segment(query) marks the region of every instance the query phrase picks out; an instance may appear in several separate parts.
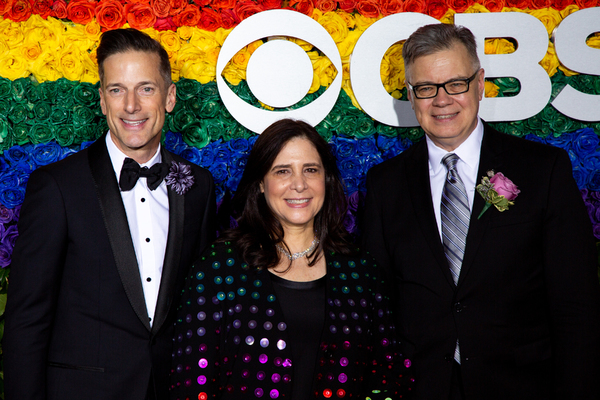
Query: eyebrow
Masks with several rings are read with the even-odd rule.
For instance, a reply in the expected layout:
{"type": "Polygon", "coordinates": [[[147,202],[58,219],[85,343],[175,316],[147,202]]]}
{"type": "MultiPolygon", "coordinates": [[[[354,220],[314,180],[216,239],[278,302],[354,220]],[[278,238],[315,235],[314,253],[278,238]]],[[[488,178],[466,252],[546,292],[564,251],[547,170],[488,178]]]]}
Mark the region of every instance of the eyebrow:
{"type": "MultiPolygon", "coordinates": [[[[291,168],[291,164],[281,164],[279,165],[274,165],[271,169],[271,171],[280,168],[291,168]]],[[[322,164],[320,163],[307,163],[303,164],[303,167],[312,167],[310,166],[322,167],[322,164]]]]}
{"type": "Polygon", "coordinates": [[[411,86],[416,87],[414,86],[431,85],[439,85],[447,83],[458,80],[466,80],[470,78],[468,77],[456,77],[449,80],[443,82],[437,83],[436,83],[429,81],[422,82],[418,82],[414,84],[411,84],[411,86]]]}

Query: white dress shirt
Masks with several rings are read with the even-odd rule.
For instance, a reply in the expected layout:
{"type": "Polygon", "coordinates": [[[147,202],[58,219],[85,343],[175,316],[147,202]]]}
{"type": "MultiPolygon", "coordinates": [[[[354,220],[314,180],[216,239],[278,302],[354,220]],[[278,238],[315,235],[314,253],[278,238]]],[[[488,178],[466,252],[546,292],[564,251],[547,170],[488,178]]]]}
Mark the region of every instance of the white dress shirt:
{"type": "Polygon", "coordinates": [[[438,230],[441,238],[441,213],[440,209],[442,193],[446,178],[447,170],[442,162],[442,158],[447,154],[452,153],[456,154],[459,158],[457,165],[458,174],[463,182],[466,190],[470,209],[472,211],[475,192],[475,188],[481,177],[477,177],[483,134],[483,126],[482,122],[478,117],[478,122],[476,128],[462,144],[453,151],[449,152],[436,146],[430,138],[426,136],[428,150],[429,166],[429,173],[432,198],[438,230]]]}
{"type": "MultiPolygon", "coordinates": [[[[147,309],[151,327],[153,322],[160,285],[167,240],[169,224],[169,205],[167,187],[164,180],[155,191],[149,190],[146,178],[139,178],[133,190],[120,192],[122,198],[135,251],[147,309]]],[[[109,132],[106,137],[106,144],[115,174],[118,182],[124,161],[127,156],[119,150],[112,140],[109,132]]],[[[162,161],[159,144],[156,154],[148,161],[140,166],[149,168],[153,165],[162,161]]]]}

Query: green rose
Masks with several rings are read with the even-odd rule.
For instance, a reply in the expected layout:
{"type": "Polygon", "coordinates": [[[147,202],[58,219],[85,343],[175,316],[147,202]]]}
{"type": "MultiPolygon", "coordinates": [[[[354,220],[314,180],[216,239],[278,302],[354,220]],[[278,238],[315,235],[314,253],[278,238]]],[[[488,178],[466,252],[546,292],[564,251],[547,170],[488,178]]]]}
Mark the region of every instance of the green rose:
{"type": "Polygon", "coordinates": [[[357,123],[354,130],[354,137],[360,139],[373,136],[375,132],[374,121],[364,113],[362,117],[357,118],[357,123]]]}
{"type": "Polygon", "coordinates": [[[56,82],[52,81],[48,81],[41,84],[40,85],[41,98],[42,100],[54,102],[56,100],[57,94],[57,87],[56,82]]]}
{"type": "Polygon", "coordinates": [[[498,97],[511,97],[517,94],[520,90],[520,85],[519,81],[515,78],[511,77],[506,77],[504,78],[499,78],[491,80],[499,87],[499,93],[498,97]]]}
{"type": "Polygon", "coordinates": [[[405,128],[405,133],[404,135],[414,143],[420,140],[425,134],[421,127],[413,127],[409,128],[405,128]]]}
{"type": "Polygon", "coordinates": [[[227,132],[226,128],[219,119],[215,118],[216,119],[210,119],[202,120],[201,123],[202,128],[206,133],[211,140],[216,140],[220,138],[226,141],[230,140],[232,137],[231,132],[227,132]]]}
{"type": "MultiPolygon", "coordinates": [[[[238,139],[242,138],[244,139],[248,139],[255,135],[256,134],[252,132],[239,123],[234,123],[236,124],[229,124],[226,129],[226,130],[230,132],[228,136],[229,136],[233,139],[238,139]]],[[[222,123],[221,121],[221,123],[222,126],[227,126],[222,123]]]]}
{"type": "Polygon", "coordinates": [[[53,139],[54,139],[54,133],[53,126],[49,124],[36,124],[31,127],[28,134],[31,140],[31,143],[35,144],[42,143],[46,143],[53,139]]]}
{"type": "Polygon", "coordinates": [[[324,128],[332,130],[337,130],[339,126],[342,122],[343,116],[343,114],[335,112],[332,110],[326,117],[319,125],[322,125],[323,127],[324,128]]]}
{"type": "Polygon", "coordinates": [[[86,106],[77,106],[73,108],[72,115],[72,123],[76,131],[80,128],[90,125],[94,121],[95,117],[94,113],[86,106]]]}
{"type": "Polygon", "coordinates": [[[55,129],[54,135],[58,144],[62,147],[69,146],[73,144],[75,138],[75,134],[72,127],[63,125],[59,126],[55,129]]]}
{"type": "Polygon", "coordinates": [[[9,134],[9,127],[8,123],[4,118],[0,118],[0,148],[1,150],[5,150],[11,147],[12,143],[11,142],[9,134]]]}
{"type": "Polygon", "coordinates": [[[11,92],[11,81],[7,79],[4,78],[0,78],[0,98],[4,99],[9,97],[11,92]]]}
{"type": "Polygon", "coordinates": [[[41,122],[45,121],[49,119],[52,113],[52,108],[50,104],[46,102],[40,101],[39,101],[33,104],[33,112],[35,116],[36,122],[41,122]]]}
{"type": "Polygon", "coordinates": [[[319,134],[325,141],[329,143],[333,136],[333,134],[332,130],[327,128],[322,122],[315,127],[316,130],[319,134]]]}
{"type": "Polygon", "coordinates": [[[31,81],[27,81],[25,87],[25,95],[27,99],[30,104],[34,104],[40,101],[42,97],[41,89],[39,84],[34,84],[33,85],[31,81]]]}
{"type": "Polygon", "coordinates": [[[354,116],[344,116],[338,126],[337,131],[337,135],[343,135],[347,137],[354,137],[355,133],[356,126],[358,121],[354,116]]]}
{"type": "Polygon", "coordinates": [[[86,141],[92,141],[96,139],[101,135],[96,125],[92,124],[74,128],[75,136],[78,139],[77,142],[86,141]]]}
{"type": "Polygon", "coordinates": [[[55,125],[62,124],[69,120],[70,116],[70,111],[62,107],[55,106],[52,110],[49,119],[50,117],[50,122],[55,125]]]}
{"type": "Polygon", "coordinates": [[[376,133],[390,138],[394,138],[399,136],[400,135],[399,130],[397,127],[390,126],[385,124],[379,123],[376,127],[376,133]]]}
{"type": "Polygon", "coordinates": [[[237,86],[233,86],[232,89],[236,95],[247,103],[256,106],[260,106],[257,100],[251,92],[246,82],[242,80],[237,86]]]}
{"type": "Polygon", "coordinates": [[[202,85],[201,84],[200,93],[200,97],[206,100],[207,99],[211,99],[218,100],[220,97],[218,90],[218,88],[216,82],[209,82],[209,83],[202,85]]]}
{"type": "Polygon", "coordinates": [[[211,140],[211,138],[207,131],[200,126],[200,124],[194,124],[189,126],[188,126],[182,134],[183,139],[188,145],[193,147],[202,148],[209,144],[211,140]]]}
{"type": "Polygon", "coordinates": [[[10,114],[12,107],[11,103],[8,101],[6,97],[0,97],[0,119],[7,119],[9,114],[10,114]]]}
{"type": "Polygon", "coordinates": [[[176,94],[178,99],[184,101],[197,97],[199,97],[200,89],[201,84],[197,81],[192,79],[187,79],[183,78],[177,82],[176,87],[176,94]]]}
{"type": "Polygon", "coordinates": [[[196,122],[196,118],[194,114],[190,111],[184,108],[180,108],[177,112],[172,115],[171,123],[169,127],[171,131],[176,132],[181,132],[183,133],[186,128],[196,122]]]}
{"type": "Polygon", "coordinates": [[[72,106],[73,102],[73,97],[72,92],[74,87],[74,83],[64,78],[60,78],[55,82],[57,103],[59,103],[66,107],[68,106],[72,106]]]}
{"type": "Polygon", "coordinates": [[[99,85],[95,85],[85,82],[80,82],[74,86],[72,93],[76,104],[87,105],[97,105],[99,101],[99,93],[98,89],[99,85]]]}
{"type": "Polygon", "coordinates": [[[28,135],[30,128],[29,126],[23,123],[12,125],[12,129],[10,133],[12,133],[12,138],[13,143],[15,143],[19,145],[23,145],[29,142],[29,138],[28,135]]]}
{"type": "Polygon", "coordinates": [[[12,100],[18,103],[25,103],[27,100],[26,96],[27,82],[28,84],[27,78],[20,78],[12,82],[11,88],[12,100]]]}
{"type": "Polygon", "coordinates": [[[25,122],[28,117],[28,111],[25,105],[19,103],[13,105],[12,109],[8,115],[8,118],[14,125],[25,122]]]}

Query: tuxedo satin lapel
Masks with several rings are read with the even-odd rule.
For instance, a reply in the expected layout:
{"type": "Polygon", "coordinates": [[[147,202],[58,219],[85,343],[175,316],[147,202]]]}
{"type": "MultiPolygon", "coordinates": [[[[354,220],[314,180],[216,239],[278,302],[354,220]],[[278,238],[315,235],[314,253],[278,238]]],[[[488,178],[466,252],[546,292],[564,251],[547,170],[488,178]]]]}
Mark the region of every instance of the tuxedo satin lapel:
{"type": "MultiPolygon", "coordinates": [[[[169,207],[169,228],[160,287],[155,314],[155,319],[152,328],[152,332],[156,334],[164,322],[169,312],[174,295],[180,260],[183,239],[183,232],[185,213],[185,196],[178,194],[169,187],[168,189],[169,207]]],[[[170,165],[173,160],[172,155],[162,147],[162,160],[170,165]]]]}
{"type": "Polygon", "coordinates": [[[146,328],[150,330],[149,318],[146,307],[139,270],[125,210],[105,142],[105,136],[103,136],[89,147],[89,162],[109,240],[111,245],[115,261],[124,289],[133,309],[146,328]]]}
{"type": "MultiPolygon", "coordinates": [[[[467,278],[470,269],[484,237],[489,223],[489,219],[493,210],[489,209],[479,219],[478,217],[483,209],[485,202],[482,196],[476,192],[474,198],[473,210],[472,210],[464,257],[458,284],[459,288],[462,282],[467,278]]],[[[486,175],[487,171],[492,170],[498,171],[502,169],[502,161],[501,154],[503,151],[503,144],[501,138],[501,133],[495,131],[485,123],[484,134],[482,143],[480,159],[476,184],[480,183],[481,178],[486,175]]]]}
{"type": "Polygon", "coordinates": [[[414,146],[417,146],[412,157],[406,160],[407,164],[409,191],[414,211],[424,238],[432,253],[438,262],[441,271],[444,275],[449,285],[454,287],[454,283],[442,245],[433,207],[429,175],[429,168],[428,155],[426,141],[423,140],[414,146]]]}

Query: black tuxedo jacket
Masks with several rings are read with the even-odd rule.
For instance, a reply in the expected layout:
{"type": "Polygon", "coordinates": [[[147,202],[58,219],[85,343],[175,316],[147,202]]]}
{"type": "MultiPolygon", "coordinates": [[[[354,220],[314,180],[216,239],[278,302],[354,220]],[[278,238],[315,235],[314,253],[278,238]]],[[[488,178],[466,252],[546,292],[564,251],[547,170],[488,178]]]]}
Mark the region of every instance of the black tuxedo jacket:
{"type": "MultiPolygon", "coordinates": [[[[35,171],[30,177],[19,223],[19,237],[14,250],[9,287],[4,344],[5,390],[7,400],[51,399],[70,400],[145,400],[147,393],[159,399],[167,399],[175,306],[188,269],[206,244],[214,238],[215,203],[212,176],[205,170],[192,164],[195,183],[185,195],[179,195],[169,188],[169,230],[160,288],[152,328],[149,323],[138,266],[123,203],[103,136],[88,148],[61,161],[35,171]]],[[[163,149],[163,162],[189,162],[163,149]]]]}
{"type": "Polygon", "coordinates": [[[398,156],[372,168],[368,174],[364,234],[364,245],[389,272],[395,285],[397,330],[405,347],[404,354],[413,360],[416,382],[414,397],[421,399],[448,399],[456,338],[460,341],[462,375],[467,399],[598,399],[599,365],[599,290],[596,259],[590,221],[573,178],[569,158],[562,150],[502,134],[485,125],[478,176],[480,180],[488,170],[501,172],[515,183],[521,191],[512,207],[502,213],[492,206],[478,219],[485,203],[479,193],[475,195],[463,264],[457,286],[453,283],[435,219],[429,180],[427,145],[425,139],[398,156]]]}

